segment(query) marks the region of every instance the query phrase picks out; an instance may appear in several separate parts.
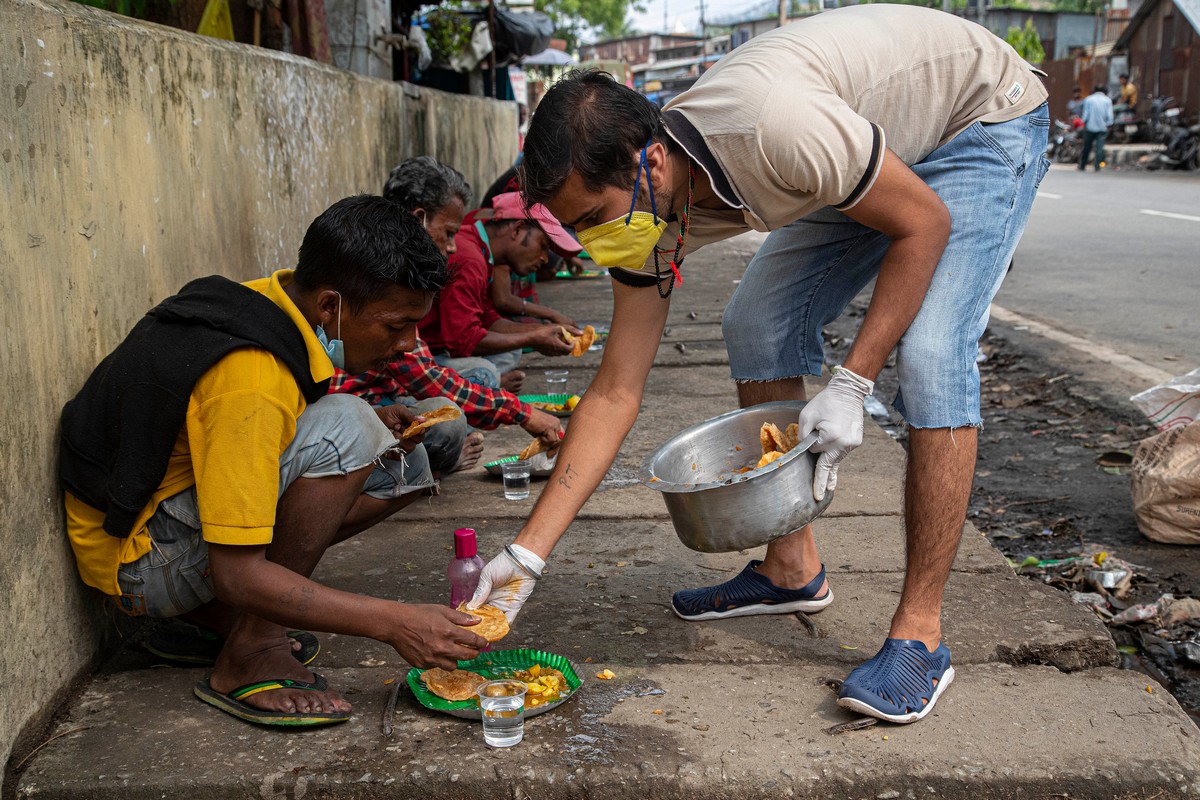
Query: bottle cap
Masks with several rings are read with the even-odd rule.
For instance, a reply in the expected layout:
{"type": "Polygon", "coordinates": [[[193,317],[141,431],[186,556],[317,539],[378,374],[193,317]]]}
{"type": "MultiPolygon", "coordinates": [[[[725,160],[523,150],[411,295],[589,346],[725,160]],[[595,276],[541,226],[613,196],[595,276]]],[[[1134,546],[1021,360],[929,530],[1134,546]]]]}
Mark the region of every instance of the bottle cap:
{"type": "Polygon", "coordinates": [[[474,557],[477,553],[477,548],[476,533],[474,529],[468,528],[461,528],[454,531],[454,545],[456,558],[469,558],[474,557]]]}

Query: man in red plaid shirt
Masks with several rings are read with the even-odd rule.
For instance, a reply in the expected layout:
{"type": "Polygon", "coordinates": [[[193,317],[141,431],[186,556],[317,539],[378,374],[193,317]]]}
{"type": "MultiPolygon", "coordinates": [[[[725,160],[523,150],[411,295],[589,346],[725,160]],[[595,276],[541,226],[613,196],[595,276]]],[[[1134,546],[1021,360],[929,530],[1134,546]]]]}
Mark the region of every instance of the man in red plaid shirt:
{"type": "MultiPolygon", "coordinates": [[[[550,442],[557,441],[560,424],[556,418],[519,400],[516,396],[502,389],[490,389],[468,381],[454,370],[436,365],[425,342],[418,340],[417,349],[388,364],[385,369],[353,375],[339,371],[332,380],[330,391],[356,394],[374,405],[402,402],[398,398],[409,397],[418,400],[448,398],[461,408],[469,425],[482,430],[491,430],[503,425],[520,425],[532,435],[540,436],[550,442]]],[[[426,433],[425,442],[428,448],[430,434],[436,429],[431,428],[426,433]]]]}
{"type": "MultiPolygon", "coordinates": [[[[352,375],[337,370],[330,387],[330,393],[354,393],[375,406],[395,406],[395,419],[389,421],[395,431],[403,430],[412,420],[439,407],[455,404],[463,411],[465,419],[437,425],[425,432],[424,442],[433,472],[443,474],[475,466],[482,454],[482,433],[467,433],[467,426],[488,431],[503,425],[520,425],[531,435],[556,445],[563,435],[560,420],[519,400],[515,395],[501,389],[491,389],[471,381],[455,370],[437,365],[425,343],[418,338],[416,348],[388,364],[384,369],[352,375]]],[[[398,204],[403,213],[411,213],[424,222],[427,231],[443,255],[453,252],[454,240],[469,202],[470,188],[460,173],[428,156],[409,158],[393,171],[384,189],[384,196],[398,204]]]]}

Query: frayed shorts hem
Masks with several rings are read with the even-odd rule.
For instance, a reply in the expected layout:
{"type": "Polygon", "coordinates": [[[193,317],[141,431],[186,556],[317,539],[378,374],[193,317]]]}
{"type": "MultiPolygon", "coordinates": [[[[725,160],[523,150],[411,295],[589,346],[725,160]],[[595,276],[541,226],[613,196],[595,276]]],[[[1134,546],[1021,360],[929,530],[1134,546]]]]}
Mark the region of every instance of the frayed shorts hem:
{"type": "Polygon", "coordinates": [[[915,424],[906,420],[906,424],[911,428],[922,430],[933,430],[942,429],[957,430],[963,428],[973,428],[977,430],[983,430],[984,424],[982,421],[957,424],[939,424],[921,425],[915,424]]]}
{"type": "Polygon", "coordinates": [[[772,383],[787,380],[791,380],[802,379],[806,377],[819,377],[821,373],[804,372],[806,373],[765,378],[741,378],[731,376],[733,381],[739,385],[772,383]]]}

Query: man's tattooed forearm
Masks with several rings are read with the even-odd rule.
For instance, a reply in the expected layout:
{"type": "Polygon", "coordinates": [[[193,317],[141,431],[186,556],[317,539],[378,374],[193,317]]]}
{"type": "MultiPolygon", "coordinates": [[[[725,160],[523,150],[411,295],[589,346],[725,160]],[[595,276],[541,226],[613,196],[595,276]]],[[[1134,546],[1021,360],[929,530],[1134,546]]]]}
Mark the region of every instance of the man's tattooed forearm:
{"type": "Polygon", "coordinates": [[[569,490],[573,479],[572,466],[569,462],[565,468],[562,476],[558,477],[558,483],[569,490]]]}

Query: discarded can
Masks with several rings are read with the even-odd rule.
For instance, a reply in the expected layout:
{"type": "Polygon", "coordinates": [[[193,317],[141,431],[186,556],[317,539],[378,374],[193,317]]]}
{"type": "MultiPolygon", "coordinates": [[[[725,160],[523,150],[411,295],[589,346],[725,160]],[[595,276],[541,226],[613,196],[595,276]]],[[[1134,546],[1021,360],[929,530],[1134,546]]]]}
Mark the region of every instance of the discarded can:
{"type": "Polygon", "coordinates": [[[1088,572],[1088,579],[1097,585],[1107,589],[1114,588],[1130,575],[1129,570],[1121,569],[1093,569],[1088,572]]]}

